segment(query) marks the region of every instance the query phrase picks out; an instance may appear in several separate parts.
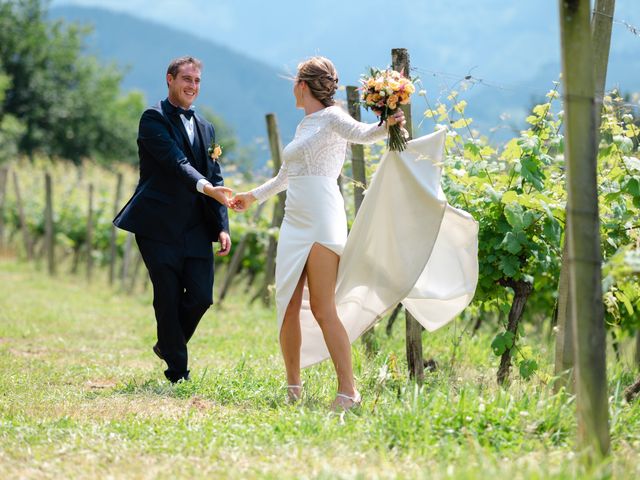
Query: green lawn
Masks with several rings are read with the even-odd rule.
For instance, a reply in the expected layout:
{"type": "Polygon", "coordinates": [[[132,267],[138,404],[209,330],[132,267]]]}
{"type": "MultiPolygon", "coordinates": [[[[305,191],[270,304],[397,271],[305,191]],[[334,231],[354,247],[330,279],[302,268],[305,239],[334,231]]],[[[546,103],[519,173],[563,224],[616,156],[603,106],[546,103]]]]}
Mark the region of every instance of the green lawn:
{"type": "Polygon", "coordinates": [[[132,296],[119,293],[99,281],[89,287],[78,277],[51,279],[31,266],[4,257],[0,263],[0,478],[342,478],[596,478],[609,471],[621,478],[640,477],[640,406],[623,403],[620,390],[635,374],[628,360],[610,367],[610,411],[613,453],[611,462],[585,473],[572,451],[575,430],[573,397],[553,394],[548,384],[552,349],[544,336],[529,335],[528,341],[541,363],[541,371],[530,381],[515,380],[507,390],[494,385],[498,360],[490,351],[491,331],[471,337],[460,323],[424,336],[425,354],[439,364],[420,391],[406,381],[402,322],[398,322],[390,339],[380,327],[375,333],[381,352],[369,359],[359,344],[355,351],[356,375],[365,402],[359,411],[340,416],[327,410],[336,389],[329,361],[304,371],[307,396],[301,405],[286,406],[283,373],[277,341],[274,312],[255,303],[252,307],[238,291],[220,308],[214,307],[206,314],[190,346],[192,381],[172,387],[162,376],[163,365],[150,351],[156,337],[149,293],[132,296]]]}

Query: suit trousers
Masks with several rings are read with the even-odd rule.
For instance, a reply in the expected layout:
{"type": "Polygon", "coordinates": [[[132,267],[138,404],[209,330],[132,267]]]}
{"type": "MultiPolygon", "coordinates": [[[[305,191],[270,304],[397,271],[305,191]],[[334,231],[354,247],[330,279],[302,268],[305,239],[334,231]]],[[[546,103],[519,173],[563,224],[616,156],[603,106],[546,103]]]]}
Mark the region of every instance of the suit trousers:
{"type": "Polygon", "coordinates": [[[157,325],[158,346],[167,365],[165,376],[172,382],[188,378],[188,354],[187,345],[203,315],[213,302],[213,286],[214,276],[213,251],[211,243],[204,240],[204,245],[193,246],[193,240],[187,234],[181,244],[169,244],[136,235],[136,241],[149,274],[153,287],[153,303],[157,325]]]}

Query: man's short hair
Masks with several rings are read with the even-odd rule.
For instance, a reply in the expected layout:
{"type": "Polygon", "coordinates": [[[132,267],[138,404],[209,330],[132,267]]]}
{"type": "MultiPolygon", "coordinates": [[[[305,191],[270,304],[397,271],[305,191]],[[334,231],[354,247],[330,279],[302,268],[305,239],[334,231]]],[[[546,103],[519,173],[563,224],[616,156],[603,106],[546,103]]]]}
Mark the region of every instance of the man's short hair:
{"type": "Polygon", "coordinates": [[[175,78],[179,71],[181,66],[187,64],[193,64],[195,68],[202,69],[202,62],[196,58],[191,56],[184,56],[172,60],[167,69],[167,74],[169,74],[175,78]]]}

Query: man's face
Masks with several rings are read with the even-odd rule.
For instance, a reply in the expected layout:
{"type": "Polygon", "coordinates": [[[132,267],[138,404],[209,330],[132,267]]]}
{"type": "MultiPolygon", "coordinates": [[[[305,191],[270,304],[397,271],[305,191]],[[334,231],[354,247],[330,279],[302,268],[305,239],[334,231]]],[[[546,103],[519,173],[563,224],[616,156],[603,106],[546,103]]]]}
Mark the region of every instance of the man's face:
{"type": "Polygon", "coordinates": [[[172,104],[188,109],[193,104],[199,93],[201,78],[201,74],[200,69],[196,67],[193,64],[190,63],[181,65],[175,79],[171,74],[167,74],[167,80],[169,91],[168,97],[172,104]]]}

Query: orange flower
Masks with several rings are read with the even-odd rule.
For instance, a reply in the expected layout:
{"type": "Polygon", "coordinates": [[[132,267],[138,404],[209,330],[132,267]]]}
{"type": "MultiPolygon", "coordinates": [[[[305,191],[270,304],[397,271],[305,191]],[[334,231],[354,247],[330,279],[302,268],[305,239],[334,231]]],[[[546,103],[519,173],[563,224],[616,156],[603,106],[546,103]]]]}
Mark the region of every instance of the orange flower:
{"type": "Polygon", "coordinates": [[[208,153],[211,159],[214,160],[218,160],[219,158],[222,154],[222,147],[218,144],[217,144],[212,141],[212,142],[208,149],[208,153]]]}

